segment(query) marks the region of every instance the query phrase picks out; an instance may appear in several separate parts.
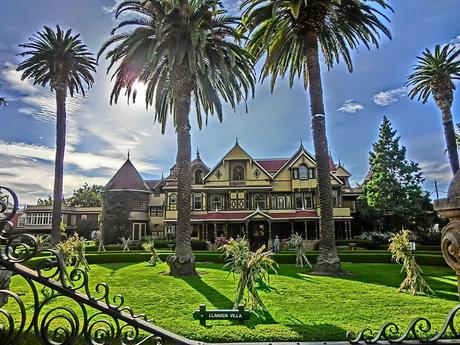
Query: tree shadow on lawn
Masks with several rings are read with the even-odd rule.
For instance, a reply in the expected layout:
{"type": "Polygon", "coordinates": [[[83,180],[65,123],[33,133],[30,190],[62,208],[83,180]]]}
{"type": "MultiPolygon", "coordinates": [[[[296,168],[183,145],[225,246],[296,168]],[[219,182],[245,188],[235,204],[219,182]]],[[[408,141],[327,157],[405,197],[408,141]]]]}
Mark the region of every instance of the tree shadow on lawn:
{"type": "Polygon", "coordinates": [[[295,332],[299,335],[299,339],[307,339],[310,341],[318,342],[331,341],[342,341],[346,339],[346,330],[336,325],[328,324],[304,324],[302,321],[295,319],[293,324],[286,324],[285,326],[289,328],[295,332]]]}
{"type": "Polygon", "coordinates": [[[138,262],[125,262],[121,263],[101,263],[96,265],[107,269],[112,271],[112,273],[119,270],[130,266],[137,265],[140,263],[138,262]]]}
{"type": "MultiPolygon", "coordinates": [[[[390,265],[386,264],[366,264],[366,268],[361,264],[354,269],[352,263],[346,263],[344,268],[354,274],[350,276],[335,276],[330,278],[340,279],[384,286],[397,289],[405,278],[405,274],[401,272],[401,266],[394,264],[390,265]]],[[[426,295],[425,296],[441,298],[445,300],[458,301],[458,290],[456,284],[449,284],[448,282],[439,280],[438,277],[445,275],[444,272],[449,272],[449,269],[440,268],[443,274],[436,276],[438,267],[422,267],[424,273],[423,277],[431,288],[435,290],[436,296],[426,295]]],[[[449,276],[443,277],[442,278],[449,281],[456,281],[455,279],[451,280],[449,276]]]]}
{"type": "Polygon", "coordinates": [[[208,284],[199,276],[194,276],[190,277],[177,277],[182,280],[199,293],[209,302],[216,308],[223,309],[231,309],[233,305],[233,301],[232,301],[220,292],[213,287],[208,284]]]}

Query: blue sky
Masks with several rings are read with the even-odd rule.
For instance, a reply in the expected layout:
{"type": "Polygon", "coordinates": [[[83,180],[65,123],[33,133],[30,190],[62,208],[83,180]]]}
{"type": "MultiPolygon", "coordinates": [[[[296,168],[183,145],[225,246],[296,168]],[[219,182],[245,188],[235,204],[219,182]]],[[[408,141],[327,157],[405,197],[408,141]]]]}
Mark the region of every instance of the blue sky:
{"type": "MultiPolygon", "coordinates": [[[[380,49],[369,51],[363,48],[353,54],[355,68],[351,75],[341,63],[331,71],[323,70],[323,78],[329,142],[334,159],[342,162],[353,175],[353,183],[361,182],[368,169],[368,153],[377,137],[379,125],[384,115],[389,117],[407,149],[409,159],[419,162],[426,179],[425,188],[431,191],[436,179],[444,192],[451,177],[446,154],[439,111],[431,101],[425,105],[409,99],[403,85],[418,55],[426,48],[433,48],[435,44],[451,43],[460,45],[460,25],[458,21],[458,0],[406,0],[390,1],[396,13],[390,13],[393,40],[382,39],[380,49]]],[[[96,53],[114,25],[112,9],[117,0],[87,0],[73,1],[51,0],[16,0],[2,3],[3,16],[0,25],[0,94],[8,98],[9,106],[0,110],[0,184],[15,187],[23,203],[35,203],[36,199],[52,193],[55,129],[54,96],[47,88],[35,87],[29,82],[21,82],[15,68],[18,62],[19,45],[44,25],[59,25],[79,33],[92,52],[96,53]]],[[[145,178],[156,178],[167,172],[175,160],[176,148],[174,132],[170,126],[164,136],[153,122],[153,110],[146,111],[140,96],[137,104],[128,106],[123,100],[117,105],[109,106],[110,81],[105,73],[106,60],[99,64],[95,85],[84,98],[69,99],[69,114],[65,176],[65,195],[69,194],[85,182],[105,184],[126,158],[126,152],[130,150],[133,162],[145,178]]],[[[237,135],[241,145],[255,158],[288,157],[299,147],[300,137],[312,153],[312,147],[307,93],[298,82],[292,90],[282,80],[271,95],[267,83],[258,86],[255,98],[248,102],[249,108],[247,115],[241,105],[235,113],[227,107],[222,125],[213,117],[201,132],[193,125],[192,146],[200,148],[202,159],[211,167],[232,147],[237,135]]],[[[459,122],[460,102],[456,101],[453,106],[454,119],[459,122]]],[[[231,11],[236,11],[237,3],[226,0],[225,5],[231,11]]]]}

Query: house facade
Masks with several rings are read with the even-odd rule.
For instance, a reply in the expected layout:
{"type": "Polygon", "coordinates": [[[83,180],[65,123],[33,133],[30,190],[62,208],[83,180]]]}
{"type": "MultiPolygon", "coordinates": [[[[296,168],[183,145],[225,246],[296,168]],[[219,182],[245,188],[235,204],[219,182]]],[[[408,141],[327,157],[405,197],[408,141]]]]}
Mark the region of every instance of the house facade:
{"type": "MultiPolygon", "coordinates": [[[[254,246],[270,243],[277,235],[280,239],[285,239],[295,232],[308,240],[319,239],[319,221],[320,213],[317,186],[316,160],[302,145],[289,158],[255,159],[236,142],[233,146],[212,169],[204,163],[198,151],[195,159],[191,162],[192,194],[190,202],[191,212],[191,233],[193,238],[214,242],[217,237],[247,237],[254,246]]],[[[85,213],[100,220],[106,243],[117,243],[122,235],[136,241],[149,234],[159,238],[174,238],[177,224],[177,181],[175,175],[175,165],[171,168],[168,176],[159,180],[143,180],[129,157],[104,188],[102,209],[63,209],[63,220],[70,230],[85,213]]],[[[330,175],[333,193],[335,232],[338,239],[350,238],[357,233],[352,223],[357,210],[357,199],[362,192],[360,187],[351,187],[349,182],[350,172],[340,164],[336,164],[330,159],[330,175]]],[[[43,231],[51,226],[51,208],[44,206],[29,206],[22,215],[18,226],[36,231],[43,231]]]]}
{"type": "MultiPolygon", "coordinates": [[[[192,218],[192,237],[211,241],[222,236],[235,238],[245,236],[255,247],[269,242],[277,236],[281,239],[287,238],[293,233],[297,233],[306,239],[319,239],[319,218],[320,214],[317,187],[316,160],[302,145],[290,158],[262,159],[255,159],[236,142],[226,155],[212,168],[208,168],[202,161],[198,153],[191,165],[191,172],[193,181],[191,202],[192,218]]],[[[357,209],[357,199],[363,190],[350,187],[349,179],[351,175],[341,164],[336,165],[330,160],[330,175],[333,192],[335,230],[337,238],[351,238],[353,216],[357,209]]],[[[165,235],[175,233],[177,218],[177,186],[173,166],[168,177],[162,181],[161,192],[164,210],[163,225],[165,235]]]]}

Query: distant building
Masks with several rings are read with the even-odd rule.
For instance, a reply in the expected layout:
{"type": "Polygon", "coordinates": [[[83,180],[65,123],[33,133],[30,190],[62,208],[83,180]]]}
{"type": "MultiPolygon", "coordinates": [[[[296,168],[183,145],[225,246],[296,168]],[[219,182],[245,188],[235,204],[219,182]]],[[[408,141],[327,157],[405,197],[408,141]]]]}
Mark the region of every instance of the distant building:
{"type": "MultiPolygon", "coordinates": [[[[49,234],[51,230],[52,218],[52,206],[28,205],[24,209],[20,210],[16,230],[35,234],[49,234]]],[[[62,206],[62,221],[66,226],[68,230],[76,230],[79,222],[83,220],[91,221],[98,226],[102,208],[100,207],[70,207],[62,206]]]]}

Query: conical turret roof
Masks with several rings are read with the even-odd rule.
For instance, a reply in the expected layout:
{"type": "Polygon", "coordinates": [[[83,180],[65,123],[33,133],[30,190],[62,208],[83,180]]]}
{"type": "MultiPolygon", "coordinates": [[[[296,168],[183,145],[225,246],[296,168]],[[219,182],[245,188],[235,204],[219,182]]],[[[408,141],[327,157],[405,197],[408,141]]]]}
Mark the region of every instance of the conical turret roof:
{"type": "Polygon", "coordinates": [[[105,187],[105,191],[118,190],[131,190],[144,191],[149,192],[149,188],[144,181],[141,176],[128,157],[128,158],[107,184],[105,187]]]}

